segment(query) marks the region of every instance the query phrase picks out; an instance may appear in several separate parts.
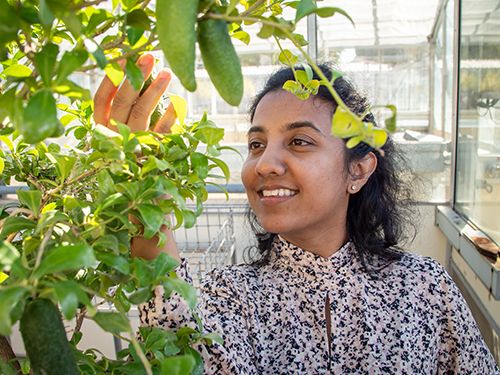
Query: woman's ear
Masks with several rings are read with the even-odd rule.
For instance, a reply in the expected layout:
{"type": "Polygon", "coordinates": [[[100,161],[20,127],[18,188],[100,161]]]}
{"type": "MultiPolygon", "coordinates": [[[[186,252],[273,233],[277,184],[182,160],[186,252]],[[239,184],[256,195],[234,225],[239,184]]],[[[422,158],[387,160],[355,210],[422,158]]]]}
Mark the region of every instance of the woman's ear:
{"type": "Polygon", "coordinates": [[[366,183],[372,174],[375,170],[377,166],[377,159],[374,153],[370,152],[361,159],[356,161],[357,162],[352,163],[351,168],[349,181],[348,192],[352,194],[357,193],[366,183]]]}

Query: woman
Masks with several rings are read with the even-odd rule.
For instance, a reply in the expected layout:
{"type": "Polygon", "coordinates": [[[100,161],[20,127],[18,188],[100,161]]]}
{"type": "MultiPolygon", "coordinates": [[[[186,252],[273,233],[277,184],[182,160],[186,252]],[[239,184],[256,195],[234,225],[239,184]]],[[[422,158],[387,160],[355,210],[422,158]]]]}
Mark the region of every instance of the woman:
{"type": "MultiPolygon", "coordinates": [[[[251,108],[251,127],[248,133],[249,153],[242,170],[242,178],[255,219],[261,257],[254,264],[231,266],[213,271],[204,283],[199,309],[206,330],[224,333],[224,344],[197,348],[203,356],[206,374],[379,374],[424,374],[445,373],[494,374],[499,372],[456,285],[436,261],[398,250],[406,213],[397,205],[401,191],[395,172],[392,142],[384,146],[384,157],[363,143],[350,151],[344,141],[330,135],[331,121],[336,105],[326,89],[304,101],[281,89],[284,82],[294,76],[288,67],[273,75],[251,108]]],[[[163,71],[144,96],[135,101],[137,94],[126,84],[117,92],[105,79],[96,97],[96,121],[107,124],[110,117],[127,123],[135,130],[146,128],[147,119],[170,79],[169,72],[163,71]]],[[[159,287],[155,298],[140,309],[143,324],[174,330],[180,325],[196,325],[185,303],[177,295],[165,301],[159,287]]],[[[337,79],[334,86],[348,106],[359,115],[365,111],[366,103],[344,79],[337,79]]],[[[133,242],[133,255],[152,259],[161,251],[166,251],[180,259],[172,240],[161,250],[155,244],[136,237],[133,242]]],[[[138,64],[147,76],[152,68],[152,58],[143,55],[138,64]]],[[[170,108],[158,127],[167,131],[174,118],[170,108]]],[[[190,280],[187,262],[183,261],[176,271],[179,277],[190,280]]],[[[321,66],[325,73],[331,76],[329,67],[321,66]]]]}

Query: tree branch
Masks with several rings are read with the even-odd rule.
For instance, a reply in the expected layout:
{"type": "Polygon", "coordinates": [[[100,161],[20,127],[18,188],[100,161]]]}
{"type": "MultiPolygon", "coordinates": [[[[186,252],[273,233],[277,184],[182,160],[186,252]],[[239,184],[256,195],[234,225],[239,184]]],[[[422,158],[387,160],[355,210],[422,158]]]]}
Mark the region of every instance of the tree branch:
{"type": "MultiPolygon", "coordinates": [[[[16,356],[10,344],[6,338],[5,336],[0,335],[0,359],[4,362],[8,362],[15,358],[16,358],[16,356]]],[[[18,361],[16,360],[15,360],[11,362],[16,370],[18,374],[22,374],[20,365],[18,361]]]]}

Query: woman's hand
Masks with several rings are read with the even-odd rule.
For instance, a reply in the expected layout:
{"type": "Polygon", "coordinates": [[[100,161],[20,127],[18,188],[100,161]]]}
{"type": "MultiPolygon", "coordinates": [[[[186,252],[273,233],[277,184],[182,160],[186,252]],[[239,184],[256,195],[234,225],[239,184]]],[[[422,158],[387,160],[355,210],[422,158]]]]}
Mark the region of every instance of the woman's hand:
{"type": "MultiPolygon", "coordinates": [[[[143,95],[139,97],[139,91],[134,91],[127,79],[120,87],[115,86],[110,79],[106,76],[100,85],[95,95],[94,102],[94,118],[97,124],[101,124],[117,132],[117,127],[110,124],[110,120],[114,120],[126,124],[130,127],[132,132],[142,130],[147,130],[150,117],[156,106],[170,83],[172,74],[169,69],[162,69],[143,95]]],[[[154,131],[160,133],[168,133],[176,118],[176,114],[171,103],[167,108],[164,115],[156,125],[154,131]]],[[[144,75],[145,79],[151,74],[154,66],[154,57],[150,54],[144,54],[137,60],[137,65],[144,75]]],[[[124,61],[119,63],[122,68],[125,63],[124,61]]]]}
{"type": "MultiPolygon", "coordinates": [[[[139,97],[139,91],[134,91],[127,79],[120,87],[115,86],[109,78],[105,77],[95,94],[94,103],[94,118],[96,123],[104,125],[117,132],[117,127],[110,124],[111,119],[128,125],[132,132],[148,129],[150,117],[170,82],[172,73],[169,69],[162,69],[143,95],[139,97]]],[[[157,247],[158,236],[148,240],[143,237],[133,237],[131,244],[131,257],[140,257],[148,260],[155,259],[163,250],[180,261],[180,258],[172,232],[166,225],[162,225],[161,229],[167,236],[167,243],[161,248],[157,247]]],[[[154,131],[158,133],[169,133],[176,119],[176,114],[171,102],[165,113],[156,125],[154,131]]],[[[143,54],[136,63],[146,79],[152,72],[154,65],[154,57],[149,54],[143,54]]],[[[140,224],[134,215],[129,215],[130,220],[136,224],[140,224]]],[[[125,61],[119,65],[123,68],[125,61]]]]}

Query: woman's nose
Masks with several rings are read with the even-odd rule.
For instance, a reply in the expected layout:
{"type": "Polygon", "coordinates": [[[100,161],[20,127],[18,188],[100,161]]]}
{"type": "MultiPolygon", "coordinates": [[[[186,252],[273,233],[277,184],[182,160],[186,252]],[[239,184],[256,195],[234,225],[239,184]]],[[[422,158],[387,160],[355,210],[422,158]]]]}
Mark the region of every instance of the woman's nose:
{"type": "Polygon", "coordinates": [[[282,176],[286,171],[286,167],[281,150],[279,148],[268,145],[264,151],[261,155],[257,163],[255,168],[255,172],[260,175],[266,176],[271,175],[282,176]]]}

